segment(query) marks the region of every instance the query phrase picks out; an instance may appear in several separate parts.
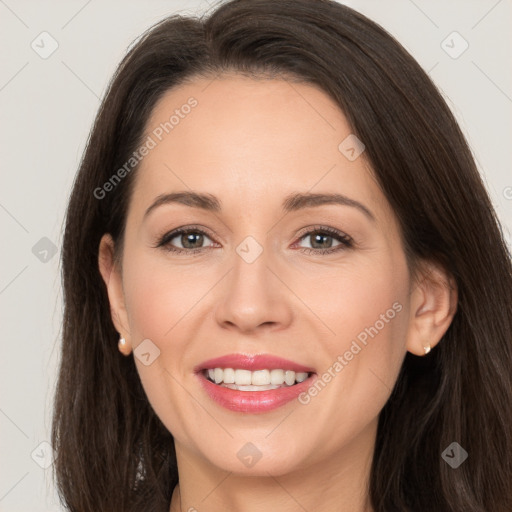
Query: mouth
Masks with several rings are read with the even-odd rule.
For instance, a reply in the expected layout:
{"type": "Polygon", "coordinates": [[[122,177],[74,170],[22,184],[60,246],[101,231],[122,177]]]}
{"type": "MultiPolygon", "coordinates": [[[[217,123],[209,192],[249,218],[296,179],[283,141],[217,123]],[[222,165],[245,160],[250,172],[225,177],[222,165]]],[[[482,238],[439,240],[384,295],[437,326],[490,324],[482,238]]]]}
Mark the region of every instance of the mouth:
{"type": "Polygon", "coordinates": [[[266,412],[282,406],[296,398],[312,385],[317,375],[313,368],[309,368],[291,361],[268,355],[255,355],[234,354],[207,361],[196,367],[194,371],[209,398],[221,406],[232,411],[250,413],[257,413],[266,412]]]}
{"type": "Polygon", "coordinates": [[[234,390],[245,391],[254,391],[258,392],[295,386],[312,376],[313,372],[296,372],[292,370],[276,369],[264,369],[253,371],[243,369],[223,368],[218,367],[202,370],[202,375],[210,382],[219,386],[234,390]]]}

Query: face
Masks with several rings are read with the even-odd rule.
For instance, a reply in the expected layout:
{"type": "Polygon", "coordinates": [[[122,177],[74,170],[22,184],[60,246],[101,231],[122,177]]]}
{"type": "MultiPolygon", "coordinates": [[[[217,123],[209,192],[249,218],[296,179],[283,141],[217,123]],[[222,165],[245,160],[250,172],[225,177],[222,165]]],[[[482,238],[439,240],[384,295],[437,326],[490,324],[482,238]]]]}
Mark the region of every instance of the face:
{"type": "Polygon", "coordinates": [[[175,438],[177,450],[222,470],[255,475],[278,475],[328,461],[343,453],[349,457],[349,446],[369,446],[380,413],[397,378],[411,332],[411,280],[395,216],[371,172],[342,112],[325,93],[311,85],[278,80],[256,80],[227,74],[214,80],[199,79],[170,91],[158,102],[146,127],[147,152],[138,169],[127,217],[121,269],[114,269],[108,280],[114,323],[135,351],[135,361],[144,389],[155,412],[175,438]],[[212,377],[262,386],[244,391],[206,381],[204,368],[232,368],[235,372],[211,371],[212,377]],[[173,201],[171,194],[191,192],[208,197],[209,202],[187,197],[173,201]],[[255,464],[241,462],[246,455],[261,457],[255,464]],[[214,362],[208,360],[233,355],[231,359],[214,362]]]}

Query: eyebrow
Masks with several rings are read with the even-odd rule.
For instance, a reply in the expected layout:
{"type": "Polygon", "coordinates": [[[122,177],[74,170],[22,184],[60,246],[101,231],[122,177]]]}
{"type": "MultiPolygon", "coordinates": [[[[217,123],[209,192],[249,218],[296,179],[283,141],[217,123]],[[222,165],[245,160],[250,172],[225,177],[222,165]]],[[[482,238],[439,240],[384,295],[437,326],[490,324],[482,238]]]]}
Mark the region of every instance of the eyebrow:
{"type": "MultiPolygon", "coordinates": [[[[335,193],[328,194],[320,193],[292,193],[285,197],[282,206],[283,211],[287,213],[313,207],[328,205],[337,205],[348,206],[356,208],[372,221],[376,220],[375,216],[366,206],[359,202],[344,195],[335,193]]],[[[146,211],[143,218],[146,218],[150,212],[163,205],[176,203],[213,212],[220,212],[222,208],[220,200],[213,195],[189,191],[183,191],[164,194],[159,195],[146,211]]]]}

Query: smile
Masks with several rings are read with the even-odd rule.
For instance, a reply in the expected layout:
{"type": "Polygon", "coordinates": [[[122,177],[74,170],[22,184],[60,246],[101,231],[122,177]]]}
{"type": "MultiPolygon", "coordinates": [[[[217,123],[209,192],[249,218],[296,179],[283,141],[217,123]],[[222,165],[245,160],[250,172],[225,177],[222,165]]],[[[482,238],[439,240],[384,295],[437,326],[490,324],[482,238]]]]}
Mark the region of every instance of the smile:
{"type": "Polygon", "coordinates": [[[274,369],[266,369],[253,371],[241,369],[225,368],[216,368],[203,371],[204,376],[210,381],[223,387],[243,391],[261,391],[283,387],[288,387],[304,381],[311,375],[307,372],[296,372],[292,370],[274,369]]]}
{"type": "Polygon", "coordinates": [[[286,404],[295,399],[313,383],[316,375],[313,369],[281,358],[267,355],[258,355],[250,356],[242,354],[233,354],[203,362],[195,368],[195,373],[208,397],[222,407],[232,411],[250,413],[260,413],[270,411],[286,404]]]}

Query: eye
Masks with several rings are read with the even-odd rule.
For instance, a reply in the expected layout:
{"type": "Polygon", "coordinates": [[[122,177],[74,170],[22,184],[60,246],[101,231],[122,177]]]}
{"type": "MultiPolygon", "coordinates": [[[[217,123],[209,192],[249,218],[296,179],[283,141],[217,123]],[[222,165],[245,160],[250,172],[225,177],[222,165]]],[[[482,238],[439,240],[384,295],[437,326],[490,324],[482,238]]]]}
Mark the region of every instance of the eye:
{"type": "Polygon", "coordinates": [[[310,247],[302,247],[302,251],[308,254],[326,254],[335,252],[349,248],[353,246],[353,241],[351,237],[333,228],[320,226],[316,226],[313,230],[308,231],[300,237],[300,240],[306,239],[310,241],[310,247]],[[337,240],[338,244],[333,246],[333,240],[337,240]]]}
{"type": "MultiPolygon", "coordinates": [[[[185,226],[172,231],[162,236],[157,242],[156,247],[161,247],[170,252],[179,253],[195,254],[201,252],[207,248],[204,244],[206,240],[212,241],[210,237],[206,231],[198,227],[192,226],[185,226]]],[[[332,253],[353,247],[353,241],[351,237],[333,228],[322,226],[317,226],[305,232],[300,236],[299,240],[310,240],[310,247],[301,247],[301,251],[307,254],[327,254],[332,253]],[[333,241],[337,241],[337,244],[333,245],[333,241]]]]}
{"type": "Polygon", "coordinates": [[[183,227],[170,232],[161,237],[156,246],[157,247],[163,247],[170,252],[181,253],[196,253],[201,251],[205,248],[203,245],[206,239],[212,241],[205,231],[199,228],[193,227],[183,227]]]}

